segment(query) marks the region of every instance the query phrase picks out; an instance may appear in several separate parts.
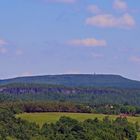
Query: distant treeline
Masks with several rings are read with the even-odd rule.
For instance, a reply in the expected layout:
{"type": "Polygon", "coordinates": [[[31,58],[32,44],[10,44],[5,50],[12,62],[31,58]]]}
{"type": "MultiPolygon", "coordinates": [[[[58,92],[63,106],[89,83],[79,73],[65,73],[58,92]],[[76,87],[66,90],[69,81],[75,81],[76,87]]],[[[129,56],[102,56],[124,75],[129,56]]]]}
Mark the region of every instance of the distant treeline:
{"type": "Polygon", "coordinates": [[[135,116],[138,114],[140,114],[140,107],[132,106],[126,104],[122,105],[108,104],[95,105],[85,104],[81,104],[69,102],[30,102],[32,101],[28,102],[27,101],[25,102],[10,102],[0,103],[0,107],[2,108],[6,108],[11,110],[14,114],[16,114],[24,112],[30,113],[39,112],[65,112],[82,113],[93,113],[106,114],[110,115],[112,114],[116,115],[123,114],[134,116],[135,116]]]}
{"type": "Polygon", "coordinates": [[[10,110],[0,109],[0,140],[7,140],[11,139],[24,140],[72,140],[127,140],[136,140],[137,138],[137,132],[139,131],[140,127],[138,123],[133,124],[128,122],[126,118],[122,118],[120,117],[113,121],[108,118],[110,117],[106,117],[102,120],[104,121],[99,121],[98,118],[85,120],[84,122],[79,122],[78,120],[72,119],[68,117],[61,117],[56,123],[52,123],[50,124],[46,123],[40,128],[37,124],[28,122],[29,121],[21,120],[20,118],[16,118],[13,113],[10,110]]]}

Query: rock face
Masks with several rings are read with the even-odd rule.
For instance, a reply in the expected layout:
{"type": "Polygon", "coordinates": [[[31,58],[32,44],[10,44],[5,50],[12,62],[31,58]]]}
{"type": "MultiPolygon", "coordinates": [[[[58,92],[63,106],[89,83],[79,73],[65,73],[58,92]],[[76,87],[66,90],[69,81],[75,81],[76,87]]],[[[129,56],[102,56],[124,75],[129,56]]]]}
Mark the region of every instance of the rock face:
{"type": "Polygon", "coordinates": [[[140,89],[133,89],[107,88],[103,88],[83,87],[69,87],[49,85],[29,84],[9,84],[11,85],[6,85],[0,86],[0,102],[7,101],[38,101],[36,102],[41,101],[50,102],[54,101],[63,102],[70,102],[94,104],[127,104],[125,103],[132,105],[140,106],[140,89]]]}
{"type": "Polygon", "coordinates": [[[117,94],[120,90],[111,89],[107,89],[103,88],[102,89],[98,88],[78,88],[64,87],[60,86],[62,87],[56,86],[48,86],[44,87],[46,86],[30,85],[19,85],[21,86],[17,85],[18,86],[14,85],[14,86],[12,85],[8,86],[10,85],[1,86],[0,89],[0,93],[17,94],[36,94],[47,93],[45,94],[50,93],[54,93],[71,94],[78,94],[82,93],[89,94],[100,94],[113,93],[117,92],[117,94]]]}

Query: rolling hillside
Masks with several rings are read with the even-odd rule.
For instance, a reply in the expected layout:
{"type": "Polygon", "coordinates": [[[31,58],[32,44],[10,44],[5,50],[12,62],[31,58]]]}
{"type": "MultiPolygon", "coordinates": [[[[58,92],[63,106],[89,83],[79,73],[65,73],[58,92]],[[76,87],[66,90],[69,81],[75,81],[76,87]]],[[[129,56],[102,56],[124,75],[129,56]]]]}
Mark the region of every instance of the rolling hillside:
{"type": "Polygon", "coordinates": [[[140,89],[140,81],[131,80],[118,75],[99,75],[81,74],[70,74],[72,75],[68,74],[70,75],[53,75],[39,76],[21,77],[11,79],[1,80],[0,79],[0,83],[1,85],[15,83],[30,83],[43,84],[60,85],[72,87],[105,87],[122,88],[135,88],[140,89]]]}

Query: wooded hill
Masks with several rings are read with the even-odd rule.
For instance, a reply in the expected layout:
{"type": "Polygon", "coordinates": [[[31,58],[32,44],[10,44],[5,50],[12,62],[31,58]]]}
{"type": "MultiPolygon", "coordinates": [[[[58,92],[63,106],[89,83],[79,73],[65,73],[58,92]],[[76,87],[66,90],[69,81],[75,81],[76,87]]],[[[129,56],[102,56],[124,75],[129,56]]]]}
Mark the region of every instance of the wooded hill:
{"type": "Polygon", "coordinates": [[[87,87],[68,87],[51,85],[37,84],[10,84],[8,85],[4,85],[0,86],[0,100],[1,102],[10,101],[17,101],[21,100],[22,101],[50,101],[69,102],[81,103],[90,104],[94,104],[92,105],[99,104],[127,104],[131,105],[140,106],[140,89],[134,89],[106,88],[97,88],[87,87]]]}
{"type": "Polygon", "coordinates": [[[128,79],[123,77],[119,75],[114,75],[92,74],[71,74],[67,75],[51,75],[39,76],[21,77],[10,79],[4,80],[0,80],[0,84],[3,85],[3,84],[20,83],[31,83],[55,85],[61,85],[71,87],[104,87],[121,88],[135,88],[140,89],[140,82],[138,81],[128,79]]]}

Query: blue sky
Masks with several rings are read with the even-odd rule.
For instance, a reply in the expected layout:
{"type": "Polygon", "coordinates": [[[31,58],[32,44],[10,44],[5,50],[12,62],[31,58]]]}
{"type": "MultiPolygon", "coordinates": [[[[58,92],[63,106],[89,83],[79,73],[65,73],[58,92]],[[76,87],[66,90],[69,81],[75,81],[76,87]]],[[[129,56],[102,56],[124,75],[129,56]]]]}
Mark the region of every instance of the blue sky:
{"type": "Polygon", "coordinates": [[[62,0],[11,0],[13,1],[5,0],[1,0],[0,3],[0,66],[0,79],[20,76],[37,75],[52,74],[85,73],[101,73],[118,74],[130,78],[140,80],[140,15],[140,2],[137,0],[135,2],[131,0],[62,0]]]}

